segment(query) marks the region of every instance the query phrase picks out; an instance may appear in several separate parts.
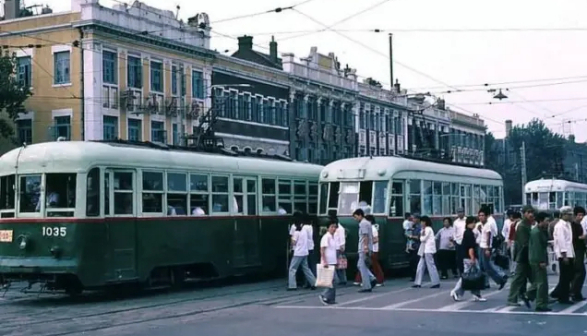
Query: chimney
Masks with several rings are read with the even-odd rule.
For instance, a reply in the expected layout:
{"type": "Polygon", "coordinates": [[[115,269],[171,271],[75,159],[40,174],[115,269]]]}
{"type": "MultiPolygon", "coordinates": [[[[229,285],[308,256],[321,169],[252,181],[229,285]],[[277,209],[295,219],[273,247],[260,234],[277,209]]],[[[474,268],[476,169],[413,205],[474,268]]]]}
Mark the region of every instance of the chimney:
{"type": "Polygon", "coordinates": [[[252,50],[253,46],[253,38],[254,37],[245,35],[246,36],[238,37],[238,44],[239,50],[252,50]]]}
{"type": "Polygon", "coordinates": [[[396,93],[400,93],[401,91],[401,87],[398,79],[396,79],[396,84],[395,82],[394,86],[396,90],[396,93]]]}
{"type": "Polygon", "coordinates": [[[278,46],[277,42],[275,42],[274,38],[272,35],[272,39],[270,43],[269,42],[270,52],[270,57],[273,62],[276,63],[278,62],[278,46]]]}
{"type": "Polygon", "coordinates": [[[512,120],[506,120],[505,123],[506,132],[506,136],[507,138],[510,134],[512,130],[512,120]]]}
{"type": "Polygon", "coordinates": [[[15,19],[19,17],[20,17],[20,0],[5,0],[4,7],[4,19],[6,20],[15,19]]]}

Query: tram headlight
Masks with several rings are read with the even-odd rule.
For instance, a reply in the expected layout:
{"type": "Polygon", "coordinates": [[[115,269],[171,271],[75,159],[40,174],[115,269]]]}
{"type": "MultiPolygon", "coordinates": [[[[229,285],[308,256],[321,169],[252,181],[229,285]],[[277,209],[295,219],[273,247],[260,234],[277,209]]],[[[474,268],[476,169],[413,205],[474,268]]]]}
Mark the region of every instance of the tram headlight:
{"type": "Polygon", "coordinates": [[[17,240],[19,243],[19,249],[23,250],[23,251],[27,249],[28,245],[28,237],[24,235],[22,235],[18,237],[17,240]]]}
{"type": "Polygon", "coordinates": [[[61,256],[62,252],[61,248],[58,246],[53,246],[52,248],[51,246],[50,253],[51,253],[53,257],[58,258],[61,256]]]}

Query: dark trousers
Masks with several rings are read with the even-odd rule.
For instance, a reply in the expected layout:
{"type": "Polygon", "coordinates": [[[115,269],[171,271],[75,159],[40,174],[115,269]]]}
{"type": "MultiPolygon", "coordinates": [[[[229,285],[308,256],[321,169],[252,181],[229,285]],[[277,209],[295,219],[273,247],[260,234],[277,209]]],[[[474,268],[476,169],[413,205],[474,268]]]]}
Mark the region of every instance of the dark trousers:
{"type": "Polygon", "coordinates": [[[437,255],[436,253],[438,267],[439,267],[442,277],[447,277],[449,268],[452,272],[453,276],[457,276],[456,254],[456,250],[438,250],[437,255]]]}
{"type": "Polygon", "coordinates": [[[410,275],[412,279],[416,279],[415,278],[420,257],[418,255],[417,250],[409,250],[409,257],[410,271],[410,275]]]}
{"type": "Polygon", "coordinates": [[[584,263],[585,259],[584,258],[585,254],[583,250],[578,250],[575,257],[574,262],[574,274],[572,286],[572,294],[573,298],[577,298],[578,299],[583,298],[582,291],[583,286],[586,276],[585,264],[584,263]]]}
{"type": "Polygon", "coordinates": [[[515,273],[513,278],[511,282],[510,291],[508,297],[508,303],[513,304],[517,304],[520,297],[526,293],[526,287],[528,279],[532,282],[531,269],[529,264],[517,262],[516,266],[515,273]]]}
{"type": "MultiPolygon", "coordinates": [[[[310,250],[309,253],[308,258],[307,256],[308,265],[313,274],[316,275],[316,255],[313,253],[315,252],[314,250],[310,250]]],[[[316,284],[310,284],[306,279],[306,287],[312,287],[316,284]]]]}
{"type": "Polygon", "coordinates": [[[455,244],[456,246],[456,254],[455,252],[456,258],[456,264],[460,274],[462,275],[464,272],[464,265],[463,260],[467,252],[465,250],[462,246],[463,245],[455,244]]]}
{"type": "Polygon", "coordinates": [[[552,297],[556,298],[560,301],[565,302],[569,301],[570,297],[571,282],[573,281],[574,271],[575,266],[573,258],[569,258],[567,263],[564,262],[562,258],[559,258],[559,281],[556,287],[551,294],[552,297]]]}
{"type": "Polygon", "coordinates": [[[533,281],[531,287],[528,289],[527,294],[528,299],[532,300],[536,300],[536,308],[547,308],[548,302],[548,279],[547,274],[546,267],[541,267],[537,264],[530,265],[533,276],[532,275],[533,281]]]}

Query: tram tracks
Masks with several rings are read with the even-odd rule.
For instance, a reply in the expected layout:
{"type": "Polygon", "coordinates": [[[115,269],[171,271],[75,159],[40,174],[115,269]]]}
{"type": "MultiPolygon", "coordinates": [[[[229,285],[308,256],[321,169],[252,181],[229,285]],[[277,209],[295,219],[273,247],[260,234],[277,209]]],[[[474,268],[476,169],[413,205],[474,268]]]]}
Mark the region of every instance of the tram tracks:
{"type": "Polygon", "coordinates": [[[315,291],[306,294],[292,293],[275,296],[272,292],[283,289],[284,285],[273,285],[260,287],[258,283],[257,288],[220,293],[216,292],[208,295],[199,295],[181,299],[171,299],[164,298],[158,302],[117,309],[111,306],[122,303],[125,301],[109,302],[100,307],[87,307],[94,312],[75,314],[69,314],[81,308],[73,304],[60,309],[62,307],[42,307],[43,311],[31,314],[19,309],[8,316],[2,311],[3,321],[9,321],[8,323],[0,323],[0,329],[4,334],[17,335],[28,335],[32,334],[50,336],[65,335],[155,321],[183,317],[265,303],[270,304],[274,301],[284,300],[311,295],[315,295],[315,291]],[[27,332],[19,332],[25,327],[27,332]],[[194,308],[195,301],[199,306],[194,308]]]}

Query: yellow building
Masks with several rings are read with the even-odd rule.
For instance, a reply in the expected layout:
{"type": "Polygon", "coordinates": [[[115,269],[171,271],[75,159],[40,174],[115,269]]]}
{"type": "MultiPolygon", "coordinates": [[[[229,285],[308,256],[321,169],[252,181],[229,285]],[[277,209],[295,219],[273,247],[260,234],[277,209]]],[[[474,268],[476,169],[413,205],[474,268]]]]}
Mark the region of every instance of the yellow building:
{"type": "MultiPolygon", "coordinates": [[[[198,14],[187,24],[175,19],[174,13],[147,6],[137,1],[131,6],[102,7],[97,0],[72,0],[72,11],[64,13],[49,13],[18,18],[19,10],[11,15],[9,7],[4,20],[0,22],[0,45],[8,45],[18,58],[18,78],[32,88],[33,96],[26,101],[26,112],[17,119],[17,136],[21,142],[33,143],[54,140],[59,137],[75,140],[121,139],[178,143],[197,128],[197,118],[211,105],[210,98],[212,65],[215,53],[209,49],[210,30],[206,14],[198,14]]],[[[18,0],[6,1],[18,7],[18,0]]]]}

